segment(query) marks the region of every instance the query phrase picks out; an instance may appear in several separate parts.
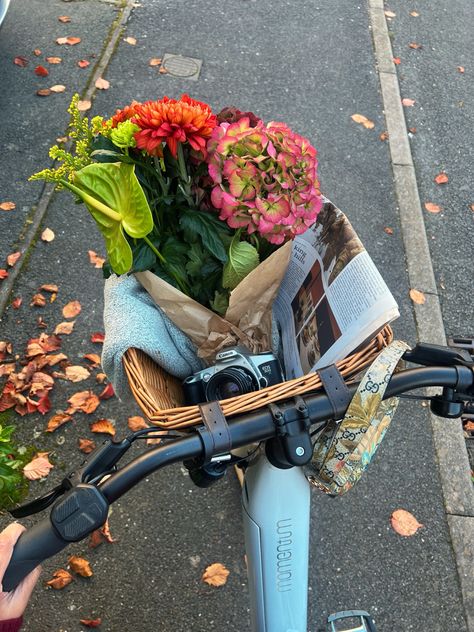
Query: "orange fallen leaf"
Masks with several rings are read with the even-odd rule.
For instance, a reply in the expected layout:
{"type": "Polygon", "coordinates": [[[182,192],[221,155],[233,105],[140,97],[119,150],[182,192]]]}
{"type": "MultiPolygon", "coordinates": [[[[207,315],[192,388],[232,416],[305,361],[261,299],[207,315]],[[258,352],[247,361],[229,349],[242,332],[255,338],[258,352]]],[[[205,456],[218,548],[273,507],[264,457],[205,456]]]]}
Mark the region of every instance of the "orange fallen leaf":
{"type": "Polygon", "coordinates": [[[41,478],[46,477],[54,466],[50,463],[47,456],[37,456],[31,461],[23,467],[23,472],[26,478],[30,480],[37,480],[41,478]]]}
{"type": "Polygon", "coordinates": [[[374,128],[375,124],[374,122],[368,119],[364,115],[358,114],[353,114],[351,117],[353,121],[359,124],[362,124],[365,128],[370,129],[374,128]]]}
{"type": "Polygon", "coordinates": [[[389,136],[388,131],[383,131],[379,136],[379,137],[381,141],[385,141],[388,140],[389,136]]]}
{"type": "Polygon", "coordinates": [[[38,65],[34,70],[34,73],[38,76],[47,76],[49,75],[49,71],[43,66],[42,65],[38,65]]]}
{"type": "Polygon", "coordinates": [[[83,356],[83,358],[91,362],[93,368],[100,366],[101,360],[100,356],[97,354],[91,353],[83,356]]]}
{"type": "Polygon", "coordinates": [[[384,13],[387,17],[391,18],[396,17],[396,13],[393,13],[395,12],[389,10],[385,10],[384,13]]]}
{"type": "Polygon", "coordinates": [[[162,65],[159,69],[159,73],[162,74],[167,74],[168,72],[168,70],[163,66],[162,65]]]}
{"type": "Polygon", "coordinates": [[[105,541],[109,543],[113,543],[117,542],[117,539],[112,537],[110,530],[109,523],[108,518],[101,528],[94,531],[92,533],[89,540],[89,548],[95,548],[101,544],[105,541]]]}
{"type": "Polygon", "coordinates": [[[69,335],[72,333],[75,323],[75,321],[68,321],[60,323],[55,327],[54,334],[59,335],[69,335]]]}
{"type": "Polygon", "coordinates": [[[66,411],[69,415],[79,410],[87,414],[94,412],[100,404],[99,398],[92,391],[88,390],[76,393],[69,398],[67,402],[71,405],[66,411]]]}
{"type": "Polygon", "coordinates": [[[24,67],[29,63],[27,58],[23,56],[18,56],[14,58],[14,64],[20,66],[20,67],[24,67]]]}
{"type": "Polygon", "coordinates": [[[67,23],[71,22],[71,17],[67,16],[60,16],[59,15],[58,20],[63,23],[67,23]]]}
{"type": "Polygon", "coordinates": [[[107,378],[106,374],[104,373],[97,373],[96,376],[96,381],[99,383],[103,383],[107,378]]]}
{"type": "Polygon", "coordinates": [[[214,563],[206,568],[205,572],[203,574],[201,580],[212,586],[219,587],[225,585],[229,574],[229,570],[221,563],[214,563]]]}
{"type": "Polygon", "coordinates": [[[95,85],[95,87],[101,90],[105,90],[109,89],[110,85],[110,82],[105,79],[101,77],[100,77],[96,80],[95,85]]]}
{"type": "Polygon", "coordinates": [[[80,111],[86,111],[90,109],[92,104],[90,100],[79,100],[77,103],[77,109],[80,111]]]}
{"type": "Polygon", "coordinates": [[[54,64],[59,64],[62,62],[62,58],[55,56],[49,56],[51,57],[46,57],[46,61],[50,64],[56,65],[54,64]]]}
{"type": "Polygon", "coordinates": [[[116,432],[115,428],[111,421],[104,418],[102,418],[91,424],[90,428],[92,432],[97,433],[109,434],[114,436],[116,432]]]}
{"type": "Polygon", "coordinates": [[[448,182],[450,180],[449,179],[446,173],[442,172],[440,172],[434,179],[435,183],[440,184],[444,184],[448,182]]]}
{"type": "Polygon", "coordinates": [[[54,240],[55,236],[54,232],[49,228],[45,228],[41,235],[41,238],[43,241],[50,242],[54,240]]]}
{"type": "Polygon", "coordinates": [[[136,45],[137,41],[136,38],[132,37],[129,36],[129,37],[124,38],[124,41],[130,45],[136,45]]]}
{"type": "Polygon", "coordinates": [[[152,67],[160,65],[162,63],[162,59],[160,58],[151,58],[149,61],[149,66],[153,66],[152,67]]]}
{"type": "Polygon", "coordinates": [[[426,302],[426,298],[423,292],[420,291],[415,289],[410,289],[409,295],[412,301],[417,304],[423,304],[426,302]]]}
{"type": "Polygon", "coordinates": [[[414,17],[418,17],[419,15],[420,14],[416,11],[411,11],[410,14],[410,16],[414,17]]]}
{"type": "Polygon", "coordinates": [[[471,211],[473,211],[474,213],[474,204],[471,204],[470,207],[471,211]]]}
{"type": "Polygon", "coordinates": [[[0,367],[0,377],[6,375],[10,375],[14,370],[15,372],[16,367],[15,363],[9,363],[5,364],[1,364],[0,367]]]}
{"type": "Polygon", "coordinates": [[[8,266],[13,267],[17,261],[18,261],[21,256],[21,253],[19,252],[15,252],[10,254],[7,256],[7,262],[8,266]]]}
{"type": "Polygon", "coordinates": [[[149,426],[143,418],[139,416],[133,416],[128,418],[128,427],[134,432],[135,432],[142,429],[148,428],[149,426]]]}
{"type": "Polygon", "coordinates": [[[105,263],[105,258],[100,257],[95,251],[89,250],[88,252],[90,263],[94,265],[94,267],[98,268],[102,268],[104,263],[105,263]]]}
{"type": "Polygon", "coordinates": [[[77,64],[80,68],[85,68],[89,66],[90,64],[91,63],[87,60],[83,59],[78,61],[77,64]]]}
{"type": "Polygon", "coordinates": [[[50,90],[55,93],[61,93],[65,91],[67,87],[61,84],[57,84],[50,87],[50,90]]]}
{"type": "Polygon", "coordinates": [[[96,332],[92,334],[91,335],[91,342],[96,343],[103,343],[106,335],[100,332],[96,332]]]}
{"type": "Polygon", "coordinates": [[[438,205],[430,202],[426,202],[424,205],[426,210],[430,212],[431,213],[438,213],[443,209],[438,205]]]}
{"type": "Polygon", "coordinates": [[[462,66],[458,66],[457,69],[459,73],[464,74],[465,70],[466,69],[462,66]]]}
{"type": "Polygon", "coordinates": [[[78,442],[78,446],[80,450],[86,454],[88,454],[92,452],[96,447],[96,445],[93,441],[89,439],[79,438],[78,442]]]}
{"type": "MultiPolygon", "coordinates": [[[[36,91],[36,95],[42,97],[50,96],[51,94],[51,90],[48,88],[43,88],[45,89],[40,89],[36,91]]],[[[45,240],[48,241],[52,241],[50,240],[45,240]]]]}
{"type": "Polygon", "coordinates": [[[102,620],[100,617],[96,619],[81,619],[79,622],[87,627],[94,628],[101,626],[102,620]]]}
{"type": "Polygon", "coordinates": [[[0,279],[4,279],[8,277],[9,275],[8,271],[5,269],[0,269],[0,279]]]}
{"type": "Polygon", "coordinates": [[[81,38],[79,37],[73,37],[69,36],[71,37],[61,37],[56,40],[56,43],[62,45],[66,44],[72,46],[77,44],[81,42],[81,38]]]}
{"type": "Polygon", "coordinates": [[[409,47],[413,49],[418,49],[422,48],[422,45],[414,42],[413,42],[409,44],[409,47]]]}
{"type": "Polygon", "coordinates": [[[400,65],[401,63],[401,59],[398,57],[394,57],[393,59],[393,63],[397,65],[400,65]]]}
{"type": "Polygon", "coordinates": [[[15,209],[16,208],[16,204],[13,202],[10,201],[0,202],[0,210],[6,211],[10,211],[15,209]]]}
{"type": "Polygon", "coordinates": [[[64,306],[62,312],[64,317],[67,318],[72,318],[76,316],[80,313],[82,308],[80,302],[76,300],[73,300],[64,306]]]}
{"type": "Polygon", "coordinates": [[[58,286],[54,284],[44,284],[38,289],[48,292],[53,293],[57,293],[59,290],[58,286]]]}
{"type": "Polygon", "coordinates": [[[36,56],[40,56],[42,53],[43,52],[39,49],[34,49],[33,54],[36,56]]]}
{"type": "Polygon", "coordinates": [[[66,143],[68,141],[68,137],[66,136],[60,136],[62,137],[57,137],[56,140],[57,143],[66,143]]]}
{"type": "Polygon", "coordinates": [[[12,303],[11,304],[14,309],[19,309],[22,303],[22,298],[20,297],[15,297],[12,301],[12,303]]]}
{"type": "Polygon", "coordinates": [[[408,128],[408,129],[411,134],[415,134],[417,133],[417,129],[415,127],[412,127],[408,128]]]}
{"type": "Polygon", "coordinates": [[[30,301],[30,306],[43,307],[46,305],[46,298],[40,293],[36,293],[32,298],[31,303],[30,301]]]}
{"type": "Polygon", "coordinates": [[[415,100],[408,98],[403,98],[402,101],[401,100],[403,106],[410,107],[415,106],[413,105],[417,102],[415,100]]]}
{"type": "Polygon", "coordinates": [[[72,366],[66,367],[65,372],[67,379],[73,382],[77,382],[82,381],[89,378],[90,372],[85,367],[78,365],[74,365],[72,366]]]}
{"type": "Polygon", "coordinates": [[[106,386],[103,390],[99,395],[99,399],[103,400],[104,399],[108,399],[114,396],[115,394],[113,387],[114,386],[110,383],[106,385],[106,386]]]}
{"type": "Polygon", "coordinates": [[[393,235],[393,229],[390,227],[385,227],[384,230],[385,233],[389,235],[393,235]]]}
{"type": "Polygon", "coordinates": [[[58,354],[47,355],[48,366],[53,366],[58,363],[64,360],[67,360],[67,356],[63,353],[58,354]]]}
{"type": "Polygon", "coordinates": [[[91,577],[93,574],[93,572],[88,561],[84,558],[76,556],[72,556],[68,558],[68,562],[72,571],[83,577],[91,577]]]}
{"type": "Polygon", "coordinates": [[[46,582],[46,585],[50,586],[54,589],[58,590],[62,589],[73,581],[73,576],[67,571],[63,569],[59,569],[53,573],[53,579],[46,582]]]}
{"type": "Polygon", "coordinates": [[[424,525],[418,522],[416,518],[409,512],[403,509],[399,509],[392,512],[390,519],[392,528],[400,535],[407,537],[415,534],[419,528],[423,527],[424,525]]]}
{"type": "Polygon", "coordinates": [[[46,432],[54,432],[58,428],[69,421],[73,418],[71,416],[61,411],[60,411],[49,419],[46,429],[46,432]]]}

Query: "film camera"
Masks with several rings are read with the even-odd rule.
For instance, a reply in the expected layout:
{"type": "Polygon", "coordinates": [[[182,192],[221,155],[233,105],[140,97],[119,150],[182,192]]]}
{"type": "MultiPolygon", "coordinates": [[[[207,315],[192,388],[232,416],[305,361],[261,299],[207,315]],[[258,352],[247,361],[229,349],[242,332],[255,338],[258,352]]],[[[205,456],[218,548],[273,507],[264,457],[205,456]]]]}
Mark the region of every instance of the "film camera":
{"type": "Polygon", "coordinates": [[[216,356],[214,366],[204,369],[185,379],[183,383],[183,392],[186,405],[191,405],[208,401],[221,400],[262,389],[269,386],[281,383],[284,379],[279,361],[274,354],[270,352],[257,354],[250,353],[245,347],[237,346],[220,351],[216,356]]]}

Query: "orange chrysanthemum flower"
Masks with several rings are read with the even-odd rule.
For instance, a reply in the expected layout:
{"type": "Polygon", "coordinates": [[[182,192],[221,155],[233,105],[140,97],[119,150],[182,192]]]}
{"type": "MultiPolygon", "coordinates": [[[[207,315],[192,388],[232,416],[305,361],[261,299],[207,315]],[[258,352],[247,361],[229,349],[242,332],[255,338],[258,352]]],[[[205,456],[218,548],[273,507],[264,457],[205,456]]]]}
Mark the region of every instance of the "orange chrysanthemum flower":
{"type": "Polygon", "coordinates": [[[187,94],[183,94],[179,100],[172,99],[165,97],[158,101],[150,101],[136,106],[133,122],[142,129],[135,134],[137,148],[145,150],[149,155],[162,156],[162,143],[166,142],[173,156],[177,157],[178,143],[188,142],[193,149],[206,156],[206,143],[217,124],[217,119],[207,104],[190,98],[187,94]]]}
{"type": "Polygon", "coordinates": [[[132,101],[132,103],[126,106],[122,109],[117,109],[115,114],[110,118],[111,127],[113,128],[117,127],[118,124],[131,118],[135,115],[137,106],[142,105],[136,101],[132,101]]]}

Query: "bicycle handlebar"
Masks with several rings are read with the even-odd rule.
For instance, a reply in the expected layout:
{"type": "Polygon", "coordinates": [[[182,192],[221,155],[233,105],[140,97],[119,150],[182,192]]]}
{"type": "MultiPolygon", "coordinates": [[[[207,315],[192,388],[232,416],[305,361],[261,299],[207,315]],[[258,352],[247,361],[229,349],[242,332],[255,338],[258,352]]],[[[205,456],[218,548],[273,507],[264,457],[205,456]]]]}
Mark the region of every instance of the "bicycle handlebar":
{"type": "MultiPolygon", "coordinates": [[[[199,434],[195,433],[167,443],[143,454],[136,458],[97,486],[107,503],[112,503],[143,479],[158,469],[176,462],[189,460],[201,456],[203,452],[203,445],[199,434]]],[[[43,561],[62,550],[70,543],[52,523],[50,516],[22,534],[17,542],[9,565],[3,579],[3,591],[9,592],[15,588],[27,574],[43,561]]],[[[471,368],[460,366],[443,366],[411,369],[393,375],[387,387],[384,398],[386,399],[417,388],[441,386],[454,389],[461,384],[472,388],[474,381],[474,374],[471,368]]],[[[253,443],[268,440],[276,435],[276,429],[272,414],[265,408],[252,413],[236,416],[228,422],[233,447],[237,448],[253,443]]],[[[335,416],[331,403],[325,394],[308,396],[304,398],[312,424],[324,422],[335,416]]],[[[336,418],[342,418],[346,411],[342,408],[336,412],[336,418]]],[[[291,406],[290,402],[278,403],[282,410],[291,406]]],[[[348,386],[352,397],[355,393],[357,384],[348,386]]],[[[55,504],[51,513],[55,511],[62,499],[55,504]]],[[[82,537],[74,540],[83,539],[89,535],[90,529],[82,537]]]]}

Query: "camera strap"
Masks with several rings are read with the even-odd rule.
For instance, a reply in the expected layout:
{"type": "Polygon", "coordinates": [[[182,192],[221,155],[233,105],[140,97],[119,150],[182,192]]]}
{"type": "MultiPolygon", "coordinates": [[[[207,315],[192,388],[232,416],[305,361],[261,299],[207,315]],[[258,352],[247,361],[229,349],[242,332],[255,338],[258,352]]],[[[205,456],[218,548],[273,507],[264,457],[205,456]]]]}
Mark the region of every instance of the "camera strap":
{"type": "Polygon", "coordinates": [[[204,463],[210,462],[213,457],[217,455],[230,453],[232,447],[232,439],[226,419],[218,400],[204,403],[199,405],[200,414],[204,425],[196,428],[202,439],[204,450],[204,463]]]}

